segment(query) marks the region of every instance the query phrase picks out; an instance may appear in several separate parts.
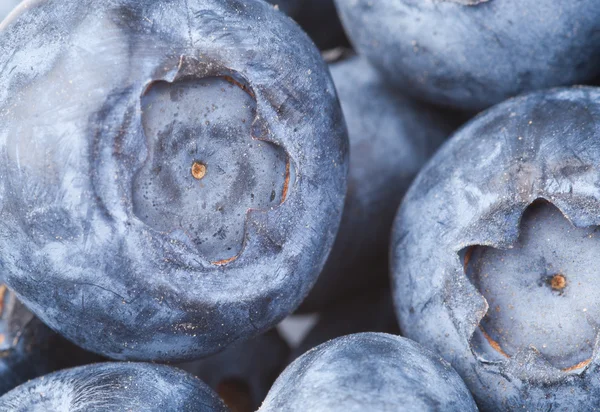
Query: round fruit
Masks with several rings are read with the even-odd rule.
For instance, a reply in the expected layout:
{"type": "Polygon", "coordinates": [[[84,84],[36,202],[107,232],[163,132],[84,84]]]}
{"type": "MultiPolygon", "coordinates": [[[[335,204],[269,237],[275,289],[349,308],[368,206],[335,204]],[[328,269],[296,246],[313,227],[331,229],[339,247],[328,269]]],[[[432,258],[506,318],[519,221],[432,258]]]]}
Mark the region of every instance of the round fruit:
{"type": "Polygon", "coordinates": [[[118,359],[183,360],[212,354],[241,339],[247,339],[269,329],[298,306],[318,276],[336,235],[346,191],[348,144],[342,114],[329,73],[316,48],[296,24],[263,1],[207,0],[47,0],[28,2],[3,23],[0,38],[0,259],[6,282],[44,322],[84,348],[118,359]]]}
{"type": "Polygon", "coordinates": [[[0,411],[13,412],[47,411],[60,412],[87,411],[101,412],[118,411],[144,411],[153,412],[170,411],[193,412],[224,412],[229,411],[216,394],[200,380],[176,368],[160,365],[137,363],[113,362],[115,363],[101,363],[63,370],[28,382],[16,388],[0,398],[0,411]]]}
{"type": "Polygon", "coordinates": [[[394,228],[392,267],[394,279],[396,308],[403,334],[442,354],[460,373],[482,410],[593,410],[600,407],[600,377],[597,357],[600,308],[600,271],[595,263],[600,249],[600,88],[570,88],[535,93],[507,101],[478,116],[451,138],[420,173],[407,194],[398,213],[394,228]]]}
{"type": "Polygon", "coordinates": [[[596,0],[567,1],[543,0],[335,0],[346,29],[355,47],[383,72],[390,81],[415,97],[437,104],[468,110],[480,110],[523,92],[590,81],[600,73],[600,3],[596,0]]]}
{"type": "Polygon", "coordinates": [[[307,411],[335,412],[342,411],[352,412],[367,411],[379,412],[396,411],[448,411],[465,412],[478,410],[464,383],[454,369],[443,359],[412,341],[401,337],[380,333],[360,333],[335,339],[316,347],[294,361],[276,381],[259,412],[284,411],[294,412],[307,411]]]}

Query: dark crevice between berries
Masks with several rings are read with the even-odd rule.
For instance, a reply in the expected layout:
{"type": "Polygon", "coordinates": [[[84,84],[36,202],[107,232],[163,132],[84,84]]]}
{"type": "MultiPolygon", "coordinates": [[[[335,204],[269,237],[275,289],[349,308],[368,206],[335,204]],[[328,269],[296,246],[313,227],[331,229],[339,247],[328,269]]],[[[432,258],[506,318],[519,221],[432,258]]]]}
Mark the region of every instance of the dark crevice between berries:
{"type": "Polygon", "coordinates": [[[153,81],[141,96],[142,124],[148,151],[145,161],[135,176],[133,190],[133,208],[135,215],[148,226],[170,237],[171,241],[183,243],[192,248],[214,265],[223,266],[236,260],[244,250],[247,216],[251,210],[269,211],[284,203],[294,182],[295,172],[289,155],[283,148],[268,139],[269,129],[258,114],[256,95],[246,81],[236,73],[224,71],[214,76],[190,66],[200,64],[193,60],[183,58],[178,76],[172,81],[153,81]]]}
{"type": "Polygon", "coordinates": [[[506,249],[477,245],[463,249],[459,254],[463,260],[465,274],[487,302],[488,309],[471,339],[472,348],[487,360],[499,360],[509,358],[524,350],[534,348],[553,366],[566,372],[580,370],[590,363],[599,329],[596,319],[600,316],[600,297],[596,286],[600,278],[600,271],[595,264],[596,258],[600,252],[600,238],[597,233],[597,227],[578,228],[572,225],[559,209],[545,200],[536,200],[522,214],[518,242],[506,249]]]}
{"type": "Polygon", "coordinates": [[[228,378],[219,383],[216,390],[219,395],[232,412],[251,412],[254,410],[253,405],[254,404],[253,399],[249,385],[244,380],[235,378],[228,378]]]}
{"type": "Polygon", "coordinates": [[[34,315],[17,299],[15,293],[10,290],[5,284],[0,284],[0,357],[6,356],[10,350],[14,349],[18,345],[23,333],[28,324],[34,319],[34,315]]]}

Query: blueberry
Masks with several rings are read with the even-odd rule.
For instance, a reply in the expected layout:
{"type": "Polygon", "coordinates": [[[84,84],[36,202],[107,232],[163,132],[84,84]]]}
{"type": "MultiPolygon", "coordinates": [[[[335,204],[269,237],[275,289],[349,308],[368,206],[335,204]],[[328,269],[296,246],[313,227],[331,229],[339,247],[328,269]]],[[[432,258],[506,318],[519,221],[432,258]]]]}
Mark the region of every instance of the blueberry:
{"type": "Polygon", "coordinates": [[[289,357],[290,349],[286,342],[281,338],[277,331],[274,329],[266,333],[247,341],[236,343],[220,353],[205,359],[184,364],[177,366],[196,376],[213,388],[231,409],[237,412],[252,412],[256,411],[266,396],[273,383],[284,367],[289,357]]]}
{"type": "MultiPolygon", "coordinates": [[[[340,302],[318,314],[318,320],[301,342],[293,351],[289,359],[292,361],[311,349],[329,340],[354,333],[369,332],[380,332],[394,334],[399,334],[400,332],[394,309],[391,291],[388,287],[377,290],[364,292],[340,302]]],[[[387,273],[387,266],[385,272],[387,273]]]]}
{"type": "Polygon", "coordinates": [[[26,381],[59,369],[102,360],[101,358],[78,348],[51,330],[32,314],[5,285],[0,285],[0,396],[13,388],[26,381]]]}
{"type": "Polygon", "coordinates": [[[0,42],[0,268],[7,283],[44,322],[80,346],[116,359],[180,361],[208,355],[271,328],[299,305],[320,272],[337,232],[346,190],[348,146],[345,126],[333,83],[317,49],[297,25],[263,1],[209,0],[117,0],[106,2],[87,0],[30,1],[2,25],[0,42]]]}
{"type": "Polygon", "coordinates": [[[276,381],[259,412],[282,411],[345,411],[477,411],[476,406],[464,383],[454,369],[440,357],[405,338],[381,333],[361,333],[332,340],[308,352],[291,364],[276,381]]]}
{"type": "Polygon", "coordinates": [[[394,215],[406,190],[421,167],[455,127],[445,113],[407,98],[390,89],[387,82],[362,58],[355,57],[330,66],[346,119],[351,147],[348,193],[339,233],[326,265],[317,282],[300,308],[304,311],[318,311],[330,306],[345,296],[371,288],[377,288],[388,283],[388,254],[390,233],[394,215]]]}
{"type": "Polygon", "coordinates": [[[570,2],[551,0],[452,0],[431,1],[410,0],[336,0],[345,28],[358,51],[368,57],[392,82],[416,97],[434,103],[469,110],[483,109],[522,92],[589,81],[600,73],[600,2],[593,0],[570,2]]]}
{"type": "Polygon", "coordinates": [[[594,410],[600,407],[600,382],[596,352],[599,327],[595,320],[600,314],[597,284],[600,275],[594,262],[600,250],[598,235],[600,198],[600,89],[585,87],[538,92],[510,100],[481,114],[452,137],[422,170],[404,199],[394,226],[392,268],[394,279],[396,308],[403,334],[442,354],[459,371],[482,410],[594,410]]]}
{"type": "Polygon", "coordinates": [[[125,411],[173,411],[224,412],[228,410],[216,394],[201,381],[182,371],[168,366],[137,363],[115,363],[101,363],[63,370],[25,383],[0,398],[0,411],[20,412],[41,411],[63,412],[78,411],[102,412],[125,411]]]}

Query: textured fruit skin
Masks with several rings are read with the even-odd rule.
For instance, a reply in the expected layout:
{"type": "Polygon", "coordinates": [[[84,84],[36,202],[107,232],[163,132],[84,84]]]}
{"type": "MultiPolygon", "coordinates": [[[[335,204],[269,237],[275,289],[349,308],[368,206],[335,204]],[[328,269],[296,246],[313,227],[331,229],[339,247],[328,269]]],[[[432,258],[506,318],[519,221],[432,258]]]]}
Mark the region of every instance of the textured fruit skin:
{"type": "Polygon", "coordinates": [[[389,80],[415,97],[437,104],[468,110],[480,110],[523,92],[582,83],[591,80],[600,73],[600,55],[596,52],[600,46],[600,3],[595,0],[568,2],[549,0],[493,0],[473,1],[443,0],[439,1],[405,0],[336,0],[342,21],[355,48],[381,70],[389,80]]]}
{"type": "MultiPolygon", "coordinates": [[[[600,407],[600,378],[597,353],[587,367],[569,372],[553,367],[537,351],[525,349],[509,358],[476,353],[470,342],[488,309],[487,302],[465,275],[461,252],[473,245],[483,245],[502,250],[516,244],[519,237],[519,221],[525,209],[537,199],[549,200],[576,227],[600,225],[600,89],[582,87],[534,93],[512,99],[479,115],[453,136],[428,163],[415,180],[399,209],[394,227],[392,250],[392,268],[396,310],[403,334],[440,353],[460,373],[482,410],[594,410],[600,407]]],[[[561,313],[561,322],[569,325],[569,318],[561,313]]]]}
{"type": "Polygon", "coordinates": [[[5,285],[0,285],[0,396],[17,386],[29,380],[57,370],[102,360],[102,358],[77,347],[51,330],[28,310],[5,285]]]}
{"type": "Polygon", "coordinates": [[[0,398],[0,411],[13,412],[46,411],[61,412],[82,411],[105,412],[134,410],[139,411],[226,412],[228,410],[216,394],[201,381],[182,371],[169,366],[138,363],[112,362],[114,363],[101,363],[63,370],[25,383],[0,398]]]}
{"type": "MultiPolygon", "coordinates": [[[[266,333],[247,341],[237,343],[217,354],[202,360],[182,364],[177,366],[199,378],[219,394],[228,403],[226,384],[233,382],[241,384],[248,392],[241,395],[246,396],[252,411],[256,411],[266,396],[270,388],[285,366],[289,356],[290,350],[289,346],[280,336],[275,328],[266,333]]],[[[234,396],[231,400],[234,404],[236,400],[234,396]]]]}
{"type": "Polygon", "coordinates": [[[412,341],[398,336],[380,333],[361,333],[335,339],[319,346],[300,357],[287,368],[275,383],[259,412],[284,411],[373,411],[477,411],[476,406],[464,383],[456,372],[446,361],[412,341]]]}
{"type": "Polygon", "coordinates": [[[376,289],[388,283],[388,254],[392,223],[401,199],[419,170],[455,127],[445,113],[394,92],[364,58],[354,57],[329,66],[340,100],[347,124],[350,143],[350,166],[348,180],[348,191],[341,224],[332,252],[317,282],[299,309],[305,312],[319,311],[352,294],[361,293],[368,289],[376,289]]]}
{"type": "MultiPolygon", "coordinates": [[[[321,271],[337,231],[346,190],[348,144],[345,126],[333,83],[317,49],[293,22],[262,1],[208,0],[122,0],[103,2],[88,0],[34,1],[0,25],[0,265],[6,282],[47,325],[86,349],[117,359],[182,361],[212,354],[239,340],[255,336],[273,326],[300,304],[321,271]],[[241,251],[230,263],[212,263],[194,249],[183,231],[168,233],[155,230],[137,217],[132,200],[133,183],[149,154],[142,126],[141,95],[160,80],[169,82],[227,75],[254,97],[257,110],[248,144],[266,141],[283,148],[291,160],[288,194],[279,206],[263,210],[252,210],[230,219],[245,219],[241,251]]],[[[187,146],[171,148],[186,155],[187,146]]],[[[193,180],[187,168],[184,175],[193,180]]]]}

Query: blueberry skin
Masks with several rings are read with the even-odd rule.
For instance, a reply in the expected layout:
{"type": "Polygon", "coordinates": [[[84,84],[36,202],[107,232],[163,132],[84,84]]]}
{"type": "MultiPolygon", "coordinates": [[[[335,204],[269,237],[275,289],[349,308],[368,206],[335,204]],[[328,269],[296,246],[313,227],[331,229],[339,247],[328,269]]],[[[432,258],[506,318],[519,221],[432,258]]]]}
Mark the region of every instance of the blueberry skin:
{"type": "MultiPolygon", "coordinates": [[[[400,331],[396,315],[394,310],[392,294],[388,286],[379,290],[364,292],[351,297],[318,314],[318,321],[304,338],[298,347],[294,349],[289,359],[291,362],[313,348],[332,339],[351,334],[365,332],[379,332],[399,335],[400,331]]],[[[387,266],[383,271],[387,274],[387,266]]]]}
{"type": "Polygon", "coordinates": [[[566,86],[589,81],[600,73],[600,55],[596,52],[600,46],[600,3],[594,0],[567,2],[551,0],[450,0],[432,1],[410,0],[336,0],[342,21],[355,48],[381,70],[390,81],[417,98],[437,104],[468,110],[480,110],[523,92],[558,86],[566,86]]]}
{"type": "MultiPolygon", "coordinates": [[[[536,349],[524,349],[508,358],[489,355],[494,351],[477,352],[479,326],[489,307],[484,297],[468,279],[463,266],[464,251],[476,244],[505,250],[516,244],[519,238],[519,222],[526,208],[539,198],[553,203],[577,228],[600,224],[600,89],[584,87],[537,92],[509,100],[479,115],[451,138],[423,169],[409,190],[398,212],[393,231],[392,266],[396,310],[403,335],[422,343],[448,360],[462,376],[482,410],[596,410],[600,405],[600,378],[597,353],[585,367],[567,371],[554,367],[536,349]]],[[[571,324],[569,317],[548,311],[547,316],[558,316],[566,328],[571,324]]]]}
{"type": "Polygon", "coordinates": [[[17,386],[29,380],[60,369],[88,363],[100,361],[100,357],[80,349],[51,330],[28,310],[5,285],[0,285],[0,396],[17,386]]]}
{"type": "Polygon", "coordinates": [[[127,411],[170,411],[227,412],[227,408],[213,391],[201,381],[178,369],[162,365],[112,362],[113,363],[101,363],[63,370],[25,383],[0,398],[0,411],[17,412],[51,411],[55,412],[86,411],[100,412],[127,411]]]}
{"type": "Polygon", "coordinates": [[[229,347],[222,352],[202,360],[181,364],[177,366],[199,378],[217,392],[220,396],[231,409],[240,412],[246,411],[253,412],[259,407],[274,382],[286,365],[290,352],[288,344],[282,339],[277,330],[273,330],[247,341],[237,343],[229,347]]]}
{"type": "Polygon", "coordinates": [[[335,244],[321,275],[300,308],[304,312],[321,311],[345,297],[370,289],[377,289],[388,283],[388,253],[391,228],[395,213],[405,192],[422,166],[456,127],[446,113],[408,98],[394,91],[369,64],[364,58],[354,57],[330,66],[347,124],[350,142],[350,164],[347,196],[341,224],[335,244]]]}
{"type": "Polygon", "coordinates": [[[276,381],[259,412],[283,411],[380,411],[477,411],[476,406],[464,383],[454,369],[440,357],[407,339],[383,333],[362,333],[342,337],[328,342],[308,352],[291,364],[276,381]]]}
{"type": "MultiPolygon", "coordinates": [[[[321,271],[337,231],[346,190],[348,146],[345,126],[333,83],[317,49],[292,21],[262,1],[206,0],[137,1],[48,0],[32,2],[0,26],[0,222],[0,271],[25,304],[49,326],[84,348],[117,359],[182,361],[212,354],[239,340],[255,336],[273,326],[299,305],[321,271]],[[248,165],[243,154],[222,165],[209,164],[204,186],[190,172],[195,147],[186,140],[205,124],[203,119],[168,142],[149,141],[142,123],[159,119],[168,124],[151,138],[169,138],[169,118],[143,116],[155,106],[140,108],[145,97],[154,98],[168,111],[182,102],[176,92],[165,104],[163,89],[170,83],[181,86],[187,81],[214,81],[215,77],[245,96],[232,116],[252,109],[246,100],[254,101],[256,118],[231,125],[222,116],[221,103],[209,114],[216,125],[215,134],[199,135],[210,148],[197,156],[223,156],[223,149],[241,135],[231,132],[247,126],[247,144],[268,148],[269,153],[283,152],[288,159],[283,201],[272,195],[260,200],[274,205],[235,216],[230,210],[239,206],[237,185],[225,186],[223,228],[235,223],[242,227],[238,255],[215,262],[197,251],[203,245],[194,242],[174,217],[172,233],[155,229],[160,222],[145,219],[143,212],[154,206],[143,194],[144,184],[169,182],[155,204],[164,209],[177,203],[176,213],[186,220],[202,212],[198,202],[179,202],[192,190],[218,187],[219,166],[231,166],[235,172],[229,176],[245,190],[259,185],[253,174],[273,170],[270,164],[248,165]],[[173,152],[160,165],[150,163],[173,152]],[[153,179],[152,171],[163,177],[153,179]]],[[[213,94],[216,82],[205,90],[213,94]]],[[[220,199],[204,197],[214,205],[220,199]]]]}

